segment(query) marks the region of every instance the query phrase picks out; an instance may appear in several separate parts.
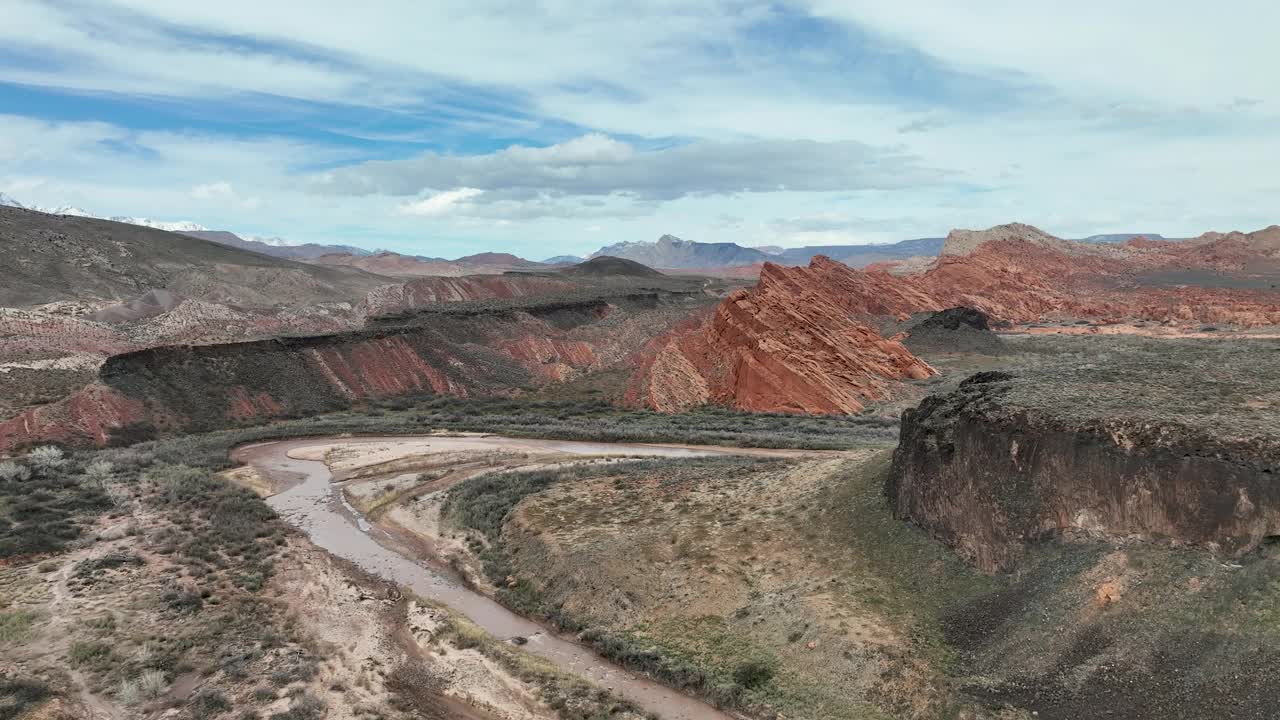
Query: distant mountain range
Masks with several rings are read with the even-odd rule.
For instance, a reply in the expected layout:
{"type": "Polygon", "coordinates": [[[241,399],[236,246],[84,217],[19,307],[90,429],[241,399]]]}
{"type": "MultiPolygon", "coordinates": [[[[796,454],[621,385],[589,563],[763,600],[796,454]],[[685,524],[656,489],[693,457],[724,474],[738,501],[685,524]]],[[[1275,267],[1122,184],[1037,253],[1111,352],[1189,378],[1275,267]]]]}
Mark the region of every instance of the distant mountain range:
{"type": "Polygon", "coordinates": [[[1098,244],[1121,244],[1137,237],[1144,237],[1151,240],[1166,240],[1163,236],[1157,233],[1121,233],[1117,234],[1100,234],[1078,239],[1079,242],[1098,244]]]}
{"type": "Polygon", "coordinates": [[[78,207],[70,206],[48,207],[23,204],[7,194],[0,193],[0,206],[4,206],[30,210],[55,215],[101,219],[174,232],[184,232],[207,231],[205,227],[190,221],[166,222],[153,220],[149,218],[118,216],[98,216],[78,207]]]}
{"type": "MultiPolygon", "coordinates": [[[[533,269],[547,265],[578,264],[589,258],[608,256],[630,260],[653,268],[703,270],[749,266],[769,262],[785,265],[807,265],[816,255],[824,255],[852,267],[864,267],[870,264],[922,256],[936,256],[942,252],[943,238],[920,238],[885,244],[810,246],[791,248],[776,246],[745,247],[731,242],[709,243],[685,240],[672,235],[664,235],[652,242],[636,241],[606,245],[585,258],[572,255],[559,255],[537,263],[503,253],[482,253],[451,261],[434,257],[402,255],[352,246],[309,243],[295,244],[278,237],[241,236],[225,230],[213,230],[189,221],[166,222],[134,217],[101,217],[72,206],[52,208],[24,205],[8,195],[0,192],[0,204],[58,215],[97,218],[175,232],[279,258],[315,261],[326,256],[350,256],[350,260],[327,258],[323,264],[345,265],[383,272],[394,263],[400,274],[458,274],[476,266],[500,272],[512,269],[533,269]],[[426,263],[423,267],[408,267],[415,261],[426,263]],[[451,264],[449,268],[434,266],[441,263],[451,264]],[[376,255],[379,259],[362,261],[376,255]]],[[[1089,236],[1078,241],[1097,244],[1119,244],[1140,236],[1155,240],[1166,239],[1158,233],[1116,233],[1089,236]]]]}
{"type": "Polygon", "coordinates": [[[632,260],[652,267],[674,269],[714,269],[770,262],[786,265],[806,265],[815,255],[824,255],[853,266],[862,267],[875,262],[903,259],[914,256],[939,254],[944,238],[925,238],[878,245],[811,246],[796,248],[767,247],[751,248],[732,243],[706,243],[684,240],[671,235],[665,235],[654,242],[626,242],[605,246],[590,257],[611,256],[632,260]]]}
{"type": "Polygon", "coordinates": [[[359,257],[370,256],[372,252],[354,246],[307,243],[294,245],[280,238],[243,238],[231,232],[202,229],[195,231],[179,231],[191,236],[242,249],[249,250],[276,257],[292,259],[313,259],[332,254],[347,254],[359,257]]]}
{"type": "MultiPolygon", "coordinates": [[[[664,235],[655,242],[625,242],[603,247],[590,257],[611,256],[632,260],[655,268],[709,270],[771,262],[788,266],[807,265],[815,256],[823,255],[847,265],[860,268],[874,263],[907,259],[912,257],[940,255],[944,241],[942,237],[913,239],[884,244],[809,246],[790,248],[775,246],[744,247],[735,243],[706,243],[684,240],[671,235],[664,235]]],[[[1140,236],[1155,240],[1165,239],[1158,233],[1121,233],[1089,236],[1078,241],[1097,244],[1118,244],[1140,236]]]]}
{"type": "Polygon", "coordinates": [[[592,254],[591,258],[606,256],[622,258],[653,267],[680,269],[700,269],[748,265],[773,260],[772,256],[757,250],[732,243],[705,243],[685,240],[671,235],[663,235],[655,242],[624,242],[604,247],[592,254]]]}

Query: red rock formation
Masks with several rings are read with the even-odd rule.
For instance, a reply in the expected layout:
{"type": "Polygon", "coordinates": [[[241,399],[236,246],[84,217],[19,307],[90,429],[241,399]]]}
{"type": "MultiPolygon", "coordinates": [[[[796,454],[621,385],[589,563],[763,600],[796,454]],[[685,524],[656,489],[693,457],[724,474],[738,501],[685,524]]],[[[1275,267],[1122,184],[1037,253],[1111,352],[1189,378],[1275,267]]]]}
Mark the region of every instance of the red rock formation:
{"type": "Polygon", "coordinates": [[[710,402],[747,410],[817,413],[849,413],[861,410],[865,401],[888,398],[894,380],[927,377],[935,372],[895,340],[885,340],[876,330],[853,319],[840,301],[848,297],[825,281],[836,264],[822,257],[808,268],[788,268],[766,263],[756,289],[732,293],[703,323],[681,330],[651,346],[626,398],[668,412],[710,402]]]}
{"type": "Polygon", "coordinates": [[[626,362],[636,348],[686,317],[700,297],[640,292],[607,298],[525,301],[518,305],[431,311],[419,317],[384,318],[369,329],[335,334],[207,345],[157,347],[114,356],[104,363],[97,381],[67,398],[0,423],[0,451],[52,441],[76,445],[108,443],[114,431],[150,427],[169,432],[199,432],[284,417],[307,416],[351,407],[368,401],[396,397],[513,395],[545,383],[564,381],[626,362]]]}
{"type": "Polygon", "coordinates": [[[1014,224],[979,232],[955,230],[947,239],[942,255],[923,273],[892,276],[885,265],[856,270],[819,255],[806,267],[791,268],[765,263],[756,289],[731,295],[704,321],[678,329],[649,345],[629,386],[626,401],[663,410],[677,410],[708,402],[750,410],[837,413],[859,411],[866,400],[887,398],[896,380],[928,376],[933,371],[894,339],[884,339],[873,328],[874,319],[961,306],[977,308],[996,320],[1025,323],[1052,317],[1083,318],[1108,323],[1142,319],[1189,327],[1202,324],[1226,324],[1242,327],[1280,324],[1280,294],[1273,290],[1160,286],[1160,274],[1187,268],[1246,273],[1258,268],[1280,270],[1280,226],[1249,234],[1210,235],[1188,243],[1156,242],[1140,238],[1121,246],[1089,245],[1057,239],[1030,226],[1014,224]]]}
{"type": "Polygon", "coordinates": [[[83,443],[87,439],[98,444],[106,444],[112,431],[147,417],[144,403],[99,384],[92,384],[61,402],[29,409],[0,424],[0,448],[10,448],[35,442],[83,443]]]}

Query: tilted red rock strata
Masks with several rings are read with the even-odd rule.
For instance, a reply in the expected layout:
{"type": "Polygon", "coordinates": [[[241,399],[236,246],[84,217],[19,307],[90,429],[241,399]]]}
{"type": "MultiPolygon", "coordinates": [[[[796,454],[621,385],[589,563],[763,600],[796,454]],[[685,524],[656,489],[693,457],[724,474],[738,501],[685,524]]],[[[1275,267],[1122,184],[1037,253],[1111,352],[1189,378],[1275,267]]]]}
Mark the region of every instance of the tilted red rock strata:
{"type": "Polygon", "coordinates": [[[948,236],[942,255],[923,273],[892,276],[885,265],[858,271],[819,255],[806,268],[764,264],[755,289],[734,294],[700,322],[687,324],[650,344],[627,392],[627,402],[670,412],[709,402],[747,410],[822,413],[852,413],[893,393],[897,381],[926,377],[934,371],[894,339],[877,333],[875,319],[962,306],[977,308],[999,322],[1028,323],[1049,318],[1081,318],[1103,323],[1142,320],[1190,327],[1208,323],[1248,327],[1280,324],[1280,293],[1265,287],[1196,287],[1160,285],[1161,274],[1195,270],[1248,280],[1250,273],[1280,272],[1280,226],[1252,233],[1210,234],[1187,242],[1154,242],[1140,238],[1120,246],[1090,245],[1057,239],[1031,226],[1014,224],[983,231],[955,231],[948,236]]]}

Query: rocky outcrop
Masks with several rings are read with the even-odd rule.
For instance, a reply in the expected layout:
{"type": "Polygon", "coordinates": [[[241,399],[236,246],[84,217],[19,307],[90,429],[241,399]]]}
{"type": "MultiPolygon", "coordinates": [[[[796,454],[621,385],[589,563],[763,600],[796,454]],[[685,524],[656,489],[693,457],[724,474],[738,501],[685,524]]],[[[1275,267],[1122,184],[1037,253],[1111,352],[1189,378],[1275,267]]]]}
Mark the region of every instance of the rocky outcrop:
{"type": "Polygon", "coordinates": [[[142,426],[157,432],[192,432],[330,412],[393,397],[513,395],[546,383],[564,381],[626,362],[635,349],[689,315],[698,297],[650,292],[608,298],[491,300],[478,303],[441,303],[415,313],[379,318],[362,331],[223,344],[163,346],[116,355],[106,360],[95,383],[60,402],[33,409],[0,423],[0,450],[50,441],[72,444],[103,444],[121,432],[142,426]]]}
{"type": "Polygon", "coordinates": [[[425,277],[398,284],[387,285],[371,291],[365,299],[369,315],[386,315],[440,302],[456,302],[513,298],[571,292],[577,287],[573,282],[546,277],[511,275],[472,275],[459,277],[425,277]]]}
{"type": "Polygon", "coordinates": [[[986,314],[972,308],[954,307],[932,314],[910,327],[904,343],[913,353],[957,353],[1000,354],[1005,348],[1003,341],[992,331],[989,319],[986,314]]]}
{"type": "Polygon", "coordinates": [[[1069,532],[1112,538],[1141,538],[1202,546],[1234,557],[1249,551],[1269,536],[1280,534],[1280,486],[1274,480],[1280,469],[1280,439],[1275,434],[1238,432],[1220,422],[1199,424],[1168,420],[1189,402],[1174,386],[1185,374],[1173,372],[1143,388],[1139,379],[1149,372],[1137,367],[1080,374],[1068,382],[997,372],[982,373],[965,381],[952,393],[927,398],[918,408],[905,412],[886,492],[896,515],[920,526],[986,572],[1012,568],[1029,542],[1069,532]],[[1168,385],[1166,420],[1116,409],[1113,414],[1090,413],[1090,397],[1116,390],[1115,377],[1134,379],[1136,388],[1116,405],[1139,402],[1162,384],[1168,385]]]}
{"type": "Polygon", "coordinates": [[[883,338],[875,329],[854,319],[844,301],[850,294],[825,280],[849,276],[828,271],[845,267],[819,257],[810,268],[788,268],[766,263],[756,289],[732,293],[703,321],[687,326],[652,344],[626,395],[629,402],[671,412],[710,402],[745,410],[814,413],[852,413],[860,411],[868,400],[887,399],[898,380],[926,378],[935,371],[896,341],[883,338]]]}
{"type": "MultiPolygon", "coordinates": [[[[1190,287],[1158,280],[1161,272],[1191,264],[1223,271],[1242,265],[1244,255],[1266,264],[1276,233],[1269,229],[1245,236],[1220,236],[1191,244],[1133,240],[1124,244],[1086,244],[1059,239],[1028,225],[1010,224],[983,231],[954,230],[945,241],[943,252],[924,272],[904,274],[900,268],[876,265],[860,271],[818,255],[807,267],[790,268],[765,262],[756,289],[731,295],[705,321],[684,327],[650,346],[626,396],[629,402],[664,410],[677,410],[708,402],[752,410],[834,413],[857,412],[869,401],[889,397],[899,379],[924,377],[933,371],[893,337],[887,339],[872,329],[886,318],[904,319],[923,312],[963,306],[999,322],[1025,324],[1047,319],[1086,319],[1103,325],[1146,320],[1188,329],[1207,324],[1246,327],[1280,324],[1280,292],[1258,284],[1235,287],[1215,276],[1213,286],[1190,287]]],[[[996,338],[987,337],[982,352],[998,352],[996,338]]],[[[928,351],[949,351],[945,343],[928,351]]],[[[966,334],[979,341],[981,330],[966,334]]]]}

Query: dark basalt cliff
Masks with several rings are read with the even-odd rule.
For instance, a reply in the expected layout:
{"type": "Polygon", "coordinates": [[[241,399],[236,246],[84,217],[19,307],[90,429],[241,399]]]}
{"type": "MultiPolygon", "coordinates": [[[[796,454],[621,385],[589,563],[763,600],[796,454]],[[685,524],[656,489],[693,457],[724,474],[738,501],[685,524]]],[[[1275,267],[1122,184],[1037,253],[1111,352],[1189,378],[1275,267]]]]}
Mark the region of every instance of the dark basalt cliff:
{"type": "MultiPolygon", "coordinates": [[[[1011,568],[1028,542],[1063,533],[1156,540],[1201,546],[1236,557],[1251,550],[1269,536],[1280,533],[1280,487],[1275,480],[1280,461],[1275,435],[1244,436],[1216,433],[1211,426],[1155,421],[1136,413],[1131,416],[1056,412],[1052,402],[1040,408],[1025,400],[1037,378],[990,371],[970,378],[952,393],[928,398],[917,408],[904,413],[901,437],[885,492],[897,516],[917,524],[989,573],[1011,568]]],[[[1078,382],[1054,388],[1055,401],[1064,407],[1073,401],[1089,404],[1090,385],[1078,382]]]]}

